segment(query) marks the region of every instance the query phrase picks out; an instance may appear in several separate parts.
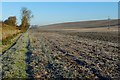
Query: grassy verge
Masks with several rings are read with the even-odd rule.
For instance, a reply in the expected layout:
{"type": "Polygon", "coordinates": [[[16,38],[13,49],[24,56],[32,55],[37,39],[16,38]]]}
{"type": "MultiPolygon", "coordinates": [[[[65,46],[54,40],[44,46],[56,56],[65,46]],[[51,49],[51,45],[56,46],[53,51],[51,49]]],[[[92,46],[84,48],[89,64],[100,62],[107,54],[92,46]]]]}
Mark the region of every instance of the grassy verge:
{"type": "Polygon", "coordinates": [[[19,37],[20,33],[16,33],[18,34],[13,34],[13,35],[8,37],[4,39],[2,39],[1,43],[2,47],[2,51],[1,52],[5,51],[6,50],[15,42],[18,37],[19,37]]]}
{"type": "Polygon", "coordinates": [[[2,74],[3,78],[10,78],[8,79],[15,78],[27,78],[27,74],[26,71],[27,67],[26,63],[25,59],[26,61],[26,56],[27,48],[26,48],[28,41],[28,37],[26,33],[24,34],[23,35],[17,42],[13,47],[14,48],[12,48],[4,54],[3,53],[2,59],[3,57],[2,62],[3,66],[1,67],[3,67],[2,72],[3,70],[2,74]]]}

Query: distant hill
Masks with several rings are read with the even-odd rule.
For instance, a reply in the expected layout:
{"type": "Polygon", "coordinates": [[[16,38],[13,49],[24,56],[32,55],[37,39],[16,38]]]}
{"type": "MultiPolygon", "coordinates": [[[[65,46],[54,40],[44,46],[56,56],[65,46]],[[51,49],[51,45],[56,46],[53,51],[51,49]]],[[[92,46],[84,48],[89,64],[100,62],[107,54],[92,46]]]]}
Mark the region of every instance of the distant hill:
{"type": "Polygon", "coordinates": [[[118,19],[114,19],[109,21],[107,20],[98,20],[88,21],[74,22],[61,23],[57,24],[48,25],[44,26],[40,26],[40,28],[54,29],[60,29],[73,28],[91,28],[104,27],[108,27],[109,23],[111,25],[109,26],[114,26],[118,25],[118,19]]]}

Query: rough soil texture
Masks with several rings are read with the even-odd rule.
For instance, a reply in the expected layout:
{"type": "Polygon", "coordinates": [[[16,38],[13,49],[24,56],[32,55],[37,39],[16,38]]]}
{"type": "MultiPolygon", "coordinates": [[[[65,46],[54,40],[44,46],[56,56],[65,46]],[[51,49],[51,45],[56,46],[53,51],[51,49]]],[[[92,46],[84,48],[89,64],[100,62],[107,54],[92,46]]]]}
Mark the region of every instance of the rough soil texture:
{"type": "Polygon", "coordinates": [[[2,54],[3,71],[2,73],[4,78],[12,77],[21,78],[71,78],[92,79],[92,80],[97,79],[118,79],[120,76],[120,65],[119,61],[120,61],[118,45],[117,41],[118,37],[116,32],[113,32],[105,34],[104,32],[82,32],[52,31],[46,31],[38,29],[30,29],[29,31],[24,34],[20,38],[14,46],[8,51],[3,55],[2,54]]]}

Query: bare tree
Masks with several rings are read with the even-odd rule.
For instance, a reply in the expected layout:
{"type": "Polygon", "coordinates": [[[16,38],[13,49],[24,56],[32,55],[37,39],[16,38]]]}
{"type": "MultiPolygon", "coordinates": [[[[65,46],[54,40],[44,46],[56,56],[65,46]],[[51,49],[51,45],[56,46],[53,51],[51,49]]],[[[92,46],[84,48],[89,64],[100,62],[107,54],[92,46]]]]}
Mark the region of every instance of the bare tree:
{"type": "Polygon", "coordinates": [[[24,6],[21,10],[21,26],[20,24],[21,29],[23,32],[27,30],[29,28],[30,24],[30,19],[34,17],[33,16],[31,10],[29,10],[25,7],[24,6]]]}

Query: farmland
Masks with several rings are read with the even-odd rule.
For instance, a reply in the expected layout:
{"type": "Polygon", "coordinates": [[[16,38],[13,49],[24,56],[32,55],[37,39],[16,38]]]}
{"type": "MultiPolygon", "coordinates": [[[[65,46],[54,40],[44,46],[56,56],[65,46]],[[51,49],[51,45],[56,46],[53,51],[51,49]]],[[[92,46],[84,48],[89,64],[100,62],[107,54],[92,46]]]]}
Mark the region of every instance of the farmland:
{"type": "MultiPolygon", "coordinates": [[[[23,33],[21,37],[17,40],[16,44],[7,51],[2,56],[3,70],[2,75],[3,73],[3,78],[54,78],[71,78],[92,79],[108,79],[119,78],[120,74],[120,65],[119,60],[120,60],[118,52],[119,52],[118,41],[118,36],[117,28],[112,29],[107,32],[104,32],[98,28],[98,31],[96,31],[97,27],[94,32],[94,28],[84,28],[84,30],[78,31],[78,29],[71,30],[65,29],[67,30],[56,30],[52,29],[36,28],[31,28],[25,33],[23,33]]],[[[107,28],[102,28],[105,29],[107,28]]]]}
{"type": "Polygon", "coordinates": [[[103,2],[97,1],[99,2],[79,1],[57,1],[51,2],[53,1],[31,1],[33,0],[28,1],[24,1],[18,0],[20,1],[1,1],[1,7],[2,13],[0,17],[0,75],[0,80],[40,80],[62,80],[66,79],[75,80],[120,80],[120,50],[119,41],[120,37],[119,30],[120,25],[119,20],[119,6],[118,2],[103,2]]]}

